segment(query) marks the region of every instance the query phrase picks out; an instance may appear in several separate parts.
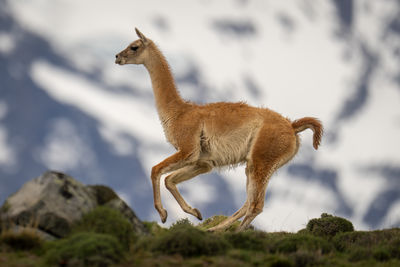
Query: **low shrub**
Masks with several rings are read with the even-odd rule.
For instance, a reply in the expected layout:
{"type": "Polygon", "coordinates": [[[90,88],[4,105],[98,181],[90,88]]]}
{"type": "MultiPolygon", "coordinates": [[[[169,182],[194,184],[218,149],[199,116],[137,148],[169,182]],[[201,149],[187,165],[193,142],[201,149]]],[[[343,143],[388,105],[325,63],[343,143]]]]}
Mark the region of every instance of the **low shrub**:
{"type": "Polygon", "coordinates": [[[338,251],[344,252],[353,250],[356,247],[361,247],[372,250],[373,249],[381,246],[385,246],[389,244],[393,244],[394,249],[398,243],[400,245],[400,229],[385,229],[387,230],[367,231],[357,231],[353,232],[341,233],[335,236],[332,241],[338,251]]]}
{"type": "Polygon", "coordinates": [[[169,229],[170,231],[174,231],[174,230],[183,228],[187,227],[191,228],[195,226],[190,222],[190,220],[186,218],[183,219],[181,219],[172,224],[169,229]]]}
{"type": "Polygon", "coordinates": [[[234,248],[241,249],[249,250],[262,251],[266,250],[267,246],[267,233],[259,231],[255,231],[250,230],[246,231],[237,233],[227,233],[224,235],[226,239],[234,248]]]}
{"type": "Polygon", "coordinates": [[[351,262],[356,262],[366,260],[370,258],[371,256],[371,252],[369,249],[361,247],[357,247],[357,248],[352,249],[349,254],[348,259],[351,262]]]}
{"type": "Polygon", "coordinates": [[[166,232],[167,230],[168,229],[161,227],[157,222],[151,221],[153,222],[143,222],[144,225],[146,229],[150,235],[159,235],[166,232]]]}
{"type": "Polygon", "coordinates": [[[378,247],[380,248],[376,248],[373,252],[373,257],[378,261],[386,261],[390,259],[391,257],[389,250],[385,247],[378,247]]]}
{"type": "Polygon", "coordinates": [[[291,267],[295,266],[292,261],[291,262],[288,258],[275,255],[272,255],[265,258],[264,263],[262,266],[277,267],[291,267]]]}
{"type": "Polygon", "coordinates": [[[355,232],[341,233],[334,237],[332,241],[337,250],[348,254],[349,256],[348,261],[362,261],[370,259],[373,259],[377,261],[388,261],[391,259],[400,259],[400,229],[385,229],[387,230],[367,231],[359,231],[355,232]]]}
{"type": "Polygon", "coordinates": [[[0,239],[1,243],[3,243],[7,245],[11,248],[15,250],[28,250],[37,249],[41,248],[43,244],[43,240],[40,237],[35,231],[35,229],[27,228],[20,231],[13,231],[12,229],[4,230],[1,234],[0,239]]]}
{"type": "Polygon", "coordinates": [[[151,243],[151,250],[157,252],[163,253],[171,255],[178,254],[184,257],[190,257],[204,255],[217,255],[226,252],[230,246],[228,242],[220,235],[205,232],[195,228],[187,219],[176,222],[166,233],[152,238],[149,242],[151,243]]]}
{"type": "Polygon", "coordinates": [[[308,223],[306,229],[307,231],[316,236],[331,238],[337,234],[341,232],[353,232],[354,230],[353,224],[349,221],[343,218],[334,216],[324,213],[323,213],[320,218],[311,219],[308,223]]]}
{"type": "Polygon", "coordinates": [[[278,253],[293,253],[297,251],[319,251],[323,254],[329,253],[334,249],[331,243],[330,243],[325,239],[307,234],[288,234],[281,238],[276,240],[269,249],[272,253],[280,252],[278,253]]]}
{"type": "Polygon", "coordinates": [[[253,254],[252,252],[248,250],[237,249],[233,249],[228,252],[228,256],[236,260],[240,260],[241,261],[250,263],[253,256],[253,254]]]}
{"type": "Polygon", "coordinates": [[[90,232],[85,233],[76,233],[67,238],[52,242],[48,244],[47,252],[44,256],[43,264],[50,266],[108,266],[112,264],[117,263],[123,258],[123,249],[116,237],[106,234],[102,234],[90,232]]]}
{"type": "Polygon", "coordinates": [[[73,233],[82,232],[93,232],[103,234],[108,234],[114,236],[122,245],[128,251],[130,244],[134,238],[134,232],[132,224],[118,211],[108,207],[100,206],[95,208],[95,209],[84,215],[82,217],[73,227],[72,231],[73,233]]]}
{"type": "Polygon", "coordinates": [[[388,242],[387,247],[388,245],[388,249],[392,258],[395,258],[400,259],[400,236],[397,236],[388,242]]]}
{"type": "Polygon", "coordinates": [[[320,255],[319,251],[304,251],[300,250],[290,255],[290,258],[292,258],[295,264],[295,266],[300,267],[307,266],[320,265],[320,255]]]}

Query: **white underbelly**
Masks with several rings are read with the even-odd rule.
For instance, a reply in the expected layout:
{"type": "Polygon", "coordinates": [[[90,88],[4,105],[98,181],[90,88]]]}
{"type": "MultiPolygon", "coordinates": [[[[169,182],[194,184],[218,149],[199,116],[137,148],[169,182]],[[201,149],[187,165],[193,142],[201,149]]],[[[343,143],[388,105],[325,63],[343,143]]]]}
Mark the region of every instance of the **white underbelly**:
{"type": "Polygon", "coordinates": [[[205,136],[202,143],[202,152],[200,158],[204,161],[208,162],[215,167],[219,167],[236,165],[242,163],[246,161],[251,148],[253,139],[253,134],[249,131],[245,131],[243,128],[243,131],[237,131],[232,134],[228,134],[220,136],[205,136]]]}

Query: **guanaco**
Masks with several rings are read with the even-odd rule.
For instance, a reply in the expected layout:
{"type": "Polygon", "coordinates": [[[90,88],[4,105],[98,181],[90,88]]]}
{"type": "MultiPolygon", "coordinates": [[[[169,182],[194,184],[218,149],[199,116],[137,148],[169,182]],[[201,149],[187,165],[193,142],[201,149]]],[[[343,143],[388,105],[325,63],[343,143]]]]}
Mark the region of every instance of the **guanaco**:
{"type": "Polygon", "coordinates": [[[150,76],[157,110],[167,141],[173,145],[177,152],[153,167],[151,173],[155,208],[158,212],[163,223],[167,220],[167,212],[162,206],[160,194],[160,179],[162,175],[170,173],[165,179],[165,186],[171,193],[184,211],[202,220],[202,216],[199,210],[188,205],[177,189],[177,184],[208,172],[215,168],[227,166],[235,166],[241,163],[246,163],[245,173],[247,177],[246,188],[247,198],[244,204],[239,210],[209,231],[224,230],[237,220],[245,216],[238,229],[240,231],[246,229],[256,216],[263,211],[264,202],[267,185],[272,174],[280,167],[288,162],[297,153],[300,144],[298,133],[306,129],[311,129],[313,133],[313,146],[316,150],[320,144],[323,128],[321,123],[317,118],[307,117],[292,121],[267,108],[252,107],[242,102],[237,103],[223,102],[200,105],[182,99],[178,91],[168,63],[164,56],[152,40],[146,37],[136,28],[136,33],[139,39],[133,42],[125,49],[116,55],[115,63],[120,65],[131,64],[141,64],[145,66],[150,76]]]}

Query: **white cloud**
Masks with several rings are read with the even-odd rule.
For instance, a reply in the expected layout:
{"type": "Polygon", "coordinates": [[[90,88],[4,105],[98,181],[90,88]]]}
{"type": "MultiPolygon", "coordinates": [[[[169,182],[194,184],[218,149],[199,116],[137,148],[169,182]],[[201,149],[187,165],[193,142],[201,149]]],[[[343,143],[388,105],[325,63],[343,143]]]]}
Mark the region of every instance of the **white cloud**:
{"type": "Polygon", "coordinates": [[[13,35],[6,33],[0,32],[0,53],[7,54],[11,53],[14,50],[15,46],[15,38],[13,35]]]}
{"type": "Polygon", "coordinates": [[[397,201],[390,209],[383,222],[381,226],[383,228],[387,228],[400,227],[400,201],[397,201]]]}
{"type": "Polygon", "coordinates": [[[62,171],[67,171],[75,169],[79,167],[87,167],[93,165],[95,158],[89,147],[81,137],[75,127],[69,120],[61,118],[53,122],[50,133],[45,138],[45,142],[44,147],[39,150],[38,155],[40,160],[47,168],[62,171]]]}
{"type": "Polygon", "coordinates": [[[201,179],[201,175],[190,180],[184,182],[179,185],[180,190],[185,192],[184,196],[190,204],[194,207],[203,207],[207,205],[213,204],[216,199],[218,193],[215,187],[209,184],[205,181],[201,179]]]}
{"type": "MultiPolygon", "coordinates": [[[[17,162],[16,153],[12,146],[10,144],[7,130],[8,129],[0,124],[0,166],[7,169],[14,166],[17,162]]],[[[6,102],[0,101],[0,120],[2,120],[6,115],[8,110],[6,102]]]]}
{"type": "Polygon", "coordinates": [[[12,166],[16,164],[16,157],[14,149],[8,144],[8,136],[6,128],[2,126],[0,126],[0,166],[7,167],[8,167],[12,166]]]}
{"type": "Polygon", "coordinates": [[[114,152],[118,155],[124,156],[133,154],[134,152],[134,145],[133,140],[129,138],[125,135],[124,134],[109,127],[108,127],[102,126],[104,127],[99,127],[99,131],[102,137],[111,144],[112,147],[114,152]]]}

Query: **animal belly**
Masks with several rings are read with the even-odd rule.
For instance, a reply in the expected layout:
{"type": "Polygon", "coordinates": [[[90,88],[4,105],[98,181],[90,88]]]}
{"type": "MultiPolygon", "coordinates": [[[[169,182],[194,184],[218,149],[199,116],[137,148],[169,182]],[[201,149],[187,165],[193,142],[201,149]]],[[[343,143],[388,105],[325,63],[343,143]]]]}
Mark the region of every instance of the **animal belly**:
{"type": "Polygon", "coordinates": [[[219,167],[236,165],[246,161],[251,145],[251,136],[247,135],[221,136],[208,138],[203,142],[202,147],[202,152],[201,159],[207,161],[215,167],[219,167]]]}

